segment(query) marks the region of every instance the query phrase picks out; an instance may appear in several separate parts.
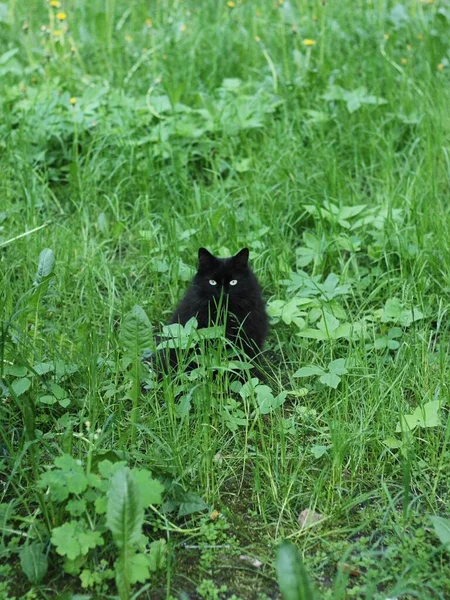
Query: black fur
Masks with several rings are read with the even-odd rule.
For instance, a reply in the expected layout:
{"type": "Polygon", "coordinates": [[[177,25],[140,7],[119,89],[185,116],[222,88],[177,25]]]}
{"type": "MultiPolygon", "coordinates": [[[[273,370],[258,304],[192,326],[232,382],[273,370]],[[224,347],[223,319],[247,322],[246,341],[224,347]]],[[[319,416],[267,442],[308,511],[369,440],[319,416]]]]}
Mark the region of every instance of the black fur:
{"type": "Polygon", "coordinates": [[[227,258],[217,258],[204,248],[198,250],[198,270],[189,288],[173,314],[170,322],[185,325],[190,318],[196,317],[199,329],[216,324],[223,324],[223,315],[226,311],[226,337],[244,350],[251,359],[261,352],[268,330],[268,319],[259,283],[248,264],[249,249],[244,248],[234,256],[227,258]],[[216,285],[210,285],[211,280],[216,282],[216,285]],[[238,283],[229,285],[234,279],[238,283]],[[217,310],[222,305],[222,311],[217,310]]]}

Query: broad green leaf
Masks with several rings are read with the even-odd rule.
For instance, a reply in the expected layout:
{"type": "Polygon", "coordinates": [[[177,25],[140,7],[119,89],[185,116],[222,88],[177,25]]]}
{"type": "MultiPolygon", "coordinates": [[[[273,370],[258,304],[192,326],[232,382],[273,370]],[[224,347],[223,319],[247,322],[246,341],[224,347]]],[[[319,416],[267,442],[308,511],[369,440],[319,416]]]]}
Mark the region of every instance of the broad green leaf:
{"type": "Polygon", "coordinates": [[[320,445],[316,445],[311,448],[311,452],[316,459],[318,459],[322,457],[327,452],[329,447],[327,446],[320,445]]]}
{"type": "Polygon", "coordinates": [[[20,560],[22,569],[29,581],[33,584],[39,584],[47,572],[48,566],[48,561],[46,553],[44,551],[45,543],[33,542],[23,546],[20,551],[20,560]]]}
{"type": "Polygon", "coordinates": [[[436,534],[441,542],[448,551],[450,551],[450,519],[437,516],[431,516],[430,519],[432,521],[436,534]]]}
{"type": "Polygon", "coordinates": [[[292,543],[285,541],[277,548],[276,564],[277,578],[283,600],[317,600],[318,596],[316,591],[304,566],[300,555],[297,549],[292,543]]]}
{"type": "Polygon", "coordinates": [[[402,447],[402,442],[393,436],[391,436],[383,440],[383,444],[387,446],[388,448],[393,449],[397,449],[402,447]]]}
{"type": "Polygon", "coordinates": [[[329,340],[331,338],[330,337],[327,333],[322,330],[318,329],[309,328],[304,330],[303,330],[296,334],[300,337],[312,339],[315,339],[321,341],[329,340]]]}
{"type": "Polygon", "coordinates": [[[324,331],[331,338],[333,337],[333,333],[339,326],[339,320],[332,315],[331,313],[325,312],[322,318],[318,324],[318,329],[324,331]]]}
{"type": "Polygon", "coordinates": [[[6,365],[4,368],[4,374],[9,375],[11,375],[15,377],[24,377],[27,375],[28,371],[27,367],[23,366],[15,365],[6,365]]]}
{"type": "Polygon", "coordinates": [[[150,321],[144,310],[136,304],[129,313],[124,318],[121,324],[120,331],[120,340],[126,352],[132,356],[139,355],[146,349],[153,348],[154,344],[152,335],[153,329],[150,321]]]}
{"type": "Polygon", "coordinates": [[[403,415],[401,418],[401,422],[397,424],[396,432],[400,432],[406,430],[413,430],[418,426],[423,428],[440,426],[441,422],[439,411],[441,407],[441,402],[438,400],[434,400],[426,403],[421,407],[417,407],[412,414],[403,415]]]}
{"type": "Polygon", "coordinates": [[[64,399],[67,395],[66,391],[60,386],[54,382],[50,382],[49,385],[51,391],[54,396],[55,396],[57,400],[61,400],[64,399]]]}
{"type": "Polygon", "coordinates": [[[31,380],[26,377],[22,377],[24,378],[17,379],[12,382],[11,386],[14,393],[18,396],[22,395],[24,393],[30,388],[31,384],[31,380]]]}
{"type": "Polygon", "coordinates": [[[337,375],[342,375],[348,373],[348,371],[345,365],[345,359],[338,359],[331,361],[328,366],[329,371],[337,375]]]}
{"type": "Polygon", "coordinates": [[[319,378],[320,382],[329,387],[336,389],[341,380],[341,379],[337,374],[333,373],[326,373],[319,378]]]}
{"type": "Polygon", "coordinates": [[[265,385],[257,385],[255,389],[256,395],[257,400],[261,414],[267,414],[269,413],[274,401],[274,397],[272,391],[269,386],[265,385]]]}
{"type": "Polygon", "coordinates": [[[53,271],[55,260],[54,254],[52,250],[48,248],[42,250],[39,256],[38,270],[35,277],[34,286],[38,286],[44,278],[49,276],[53,271]]]}
{"type": "Polygon", "coordinates": [[[337,100],[346,102],[347,108],[350,113],[354,112],[360,108],[363,104],[376,105],[386,104],[388,102],[383,98],[368,94],[366,88],[362,87],[359,87],[353,90],[346,90],[339,86],[335,85],[330,85],[327,91],[322,97],[329,101],[337,100]]]}
{"type": "Polygon", "coordinates": [[[43,404],[52,405],[56,403],[57,403],[57,399],[53,396],[49,395],[46,395],[39,397],[39,402],[43,404]]]}
{"type": "Polygon", "coordinates": [[[192,492],[187,492],[182,495],[182,500],[179,505],[178,518],[184,517],[192,514],[202,512],[208,508],[208,506],[204,500],[198,495],[192,492]]]}
{"type": "Polygon", "coordinates": [[[139,492],[138,486],[129,468],[125,466],[115,473],[111,481],[107,495],[108,499],[106,517],[106,523],[112,534],[118,548],[122,549],[126,547],[130,548],[137,543],[140,538],[142,526],[144,518],[144,511],[139,492]]]}
{"type": "Polygon", "coordinates": [[[306,377],[323,375],[326,372],[320,367],[312,365],[311,365],[309,366],[303,367],[296,371],[293,376],[296,377],[306,377]]]}

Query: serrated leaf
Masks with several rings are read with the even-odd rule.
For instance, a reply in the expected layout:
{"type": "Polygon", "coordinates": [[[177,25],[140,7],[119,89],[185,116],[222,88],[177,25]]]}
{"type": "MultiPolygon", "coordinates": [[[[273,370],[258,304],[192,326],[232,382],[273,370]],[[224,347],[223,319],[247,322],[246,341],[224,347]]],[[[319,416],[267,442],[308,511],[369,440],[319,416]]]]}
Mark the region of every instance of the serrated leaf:
{"type": "Polygon", "coordinates": [[[86,530],[86,531],[80,533],[78,537],[79,543],[82,550],[82,554],[84,555],[88,554],[89,550],[104,544],[103,539],[99,531],[86,530]]]}
{"type": "Polygon", "coordinates": [[[161,538],[161,539],[153,541],[150,545],[150,552],[148,556],[149,561],[149,565],[150,571],[154,572],[164,567],[165,563],[167,548],[165,539],[161,538]]]}
{"type": "Polygon", "coordinates": [[[22,377],[24,378],[17,379],[12,382],[11,387],[15,394],[18,396],[22,395],[24,393],[30,388],[31,384],[31,380],[26,377],[22,377]]]}
{"type": "Polygon", "coordinates": [[[120,340],[126,352],[133,356],[140,355],[146,349],[152,349],[154,345],[152,334],[153,330],[151,323],[148,317],[142,307],[135,305],[129,313],[124,318],[121,324],[120,331],[120,340]]]}
{"type": "Polygon", "coordinates": [[[292,543],[285,541],[277,549],[276,563],[277,579],[284,600],[316,600],[318,597],[317,593],[304,566],[298,551],[292,543]]]}
{"type": "Polygon", "coordinates": [[[80,516],[85,512],[86,508],[86,501],[83,497],[83,499],[74,499],[67,502],[66,509],[69,513],[72,516],[77,517],[75,516],[80,516]]]}
{"type": "Polygon", "coordinates": [[[153,479],[149,471],[142,469],[135,469],[133,471],[133,476],[139,489],[139,493],[144,509],[151,505],[157,505],[162,503],[162,493],[164,490],[164,486],[157,480],[153,479]]]}
{"type": "Polygon", "coordinates": [[[149,560],[148,556],[140,553],[141,554],[135,554],[130,557],[128,561],[129,577],[130,583],[134,584],[138,582],[143,583],[150,577],[149,564],[149,560]]]}
{"type": "Polygon", "coordinates": [[[41,252],[39,256],[38,269],[35,277],[34,286],[38,286],[44,278],[49,276],[53,272],[53,268],[55,263],[55,259],[53,251],[48,248],[44,248],[41,252]]]}
{"type": "Polygon", "coordinates": [[[61,526],[53,529],[51,539],[52,543],[56,548],[57,553],[63,556],[67,556],[69,559],[73,560],[82,554],[81,547],[77,539],[78,527],[79,525],[77,521],[72,521],[65,523],[61,526]]]}
{"type": "Polygon", "coordinates": [[[80,461],[69,455],[65,454],[55,459],[55,466],[59,468],[66,479],[69,492],[79,495],[85,491],[87,487],[87,479],[80,461]]]}
{"type": "Polygon", "coordinates": [[[87,489],[87,479],[82,467],[78,462],[69,455],[63,455],[54,460],[57,468],[46,472],[42,474],[39,480],[38,485],[43,488],[49,487],[51,497],[56,501],[61,502],[67,499],[70,493],[81,494],[87,489]]]}
{"type": "Polygon", "coordinates": [[[129,468],[123,466],[112,478],[107,495],[108,499],[106,517],[106,523],[112,534],[118,548],[132,547],[140,539],[142,526],[144,518],[144,509],[140,498],[138,485],[135,481],[129,468]]]}
{"type": "Polygon", "coordinates": [[[33,542],[22,547],[20,551],[20,560],[22,569],[29,581],[33,584],[39,584],[47,572],[48,566],[48,561],[47,556],[44,551],[45,543],[33,542]]]}

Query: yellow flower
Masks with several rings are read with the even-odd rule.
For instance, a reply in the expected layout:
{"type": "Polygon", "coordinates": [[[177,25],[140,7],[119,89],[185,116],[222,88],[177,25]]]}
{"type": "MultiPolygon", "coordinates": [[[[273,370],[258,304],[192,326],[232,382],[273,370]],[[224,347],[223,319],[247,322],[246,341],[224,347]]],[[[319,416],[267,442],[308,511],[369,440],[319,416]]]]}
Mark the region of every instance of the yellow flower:
{"type": "Polygon", "coordinates": [[[441,73],[444,70],[445,66],[443,63],[439,63],[437,66],[437,68],[441,73]]]}
{"type": "Polygon", "coordinates": [[[151,27],[152,25],[152,20],[151,18],[147,18],[145,22],[145,24],[147,27],[151,27]]]}
{"type": "Polygon", "coordinates": [[[310,39],[304,39],[302,43],[306,46],[314,46],[318,43],[314,40],[310,39]]]}
{"type": "Polygon", "coordinates": [[[408,61],[407,60],[407,59],[403,57],[402,59],[401,57],[401,64],[406,65],[408,61]]]}
{"type": "Polygon", "coordinates": [[[179,29],[180,29],[181,32],[185,32],[187,30],[187,26],[183,23],[184,24],[181,24],[179,29]]]}
{"type": "Polygon", "coordinates": [[[75,105],[77,101],[78,100],[74,97],[70,97],[69,101],[71,105],[75,105]]]}
{"type": "Polygon", "coordinates": [[[57,0],[50,0],[50,6],[56,8],[60,8],[62,3],[57,0]]]}
{"type": "Polygon", "coordinates": [[[57,19],[62,21],[66,19],[67,18],[67,14],[63,12],[60,12],[56,14],[57,19]]]}
{"type": "Polygon", "coordinates": [[[227,2],[227,6],[230,8],[234,8],[236,5],[234,1],[230,0],[227,2]]]}

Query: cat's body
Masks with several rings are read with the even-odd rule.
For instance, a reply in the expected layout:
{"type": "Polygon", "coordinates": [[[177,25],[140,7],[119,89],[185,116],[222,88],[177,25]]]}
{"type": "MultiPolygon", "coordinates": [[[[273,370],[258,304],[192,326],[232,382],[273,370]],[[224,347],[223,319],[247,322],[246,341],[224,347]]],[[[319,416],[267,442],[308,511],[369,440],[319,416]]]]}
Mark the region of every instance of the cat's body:
{"type": "Polygon", "coordinates": [[[227,338],[245,351],[250,358],[257,356],[262,350],[268,330],[268,319],[258,280],[248,265],[249,250],[245,248],[233,257],[220,259],[214,256],[204,248],[200,248],[198,254],[198,270],[190,286],[173,314],[170,322],[184,325],[193,317],[197,318],[199,328],[203,328],[216,324],[224,324],[227,338]],[[222,319],[225,313],[227,322],[222,319]]]}

